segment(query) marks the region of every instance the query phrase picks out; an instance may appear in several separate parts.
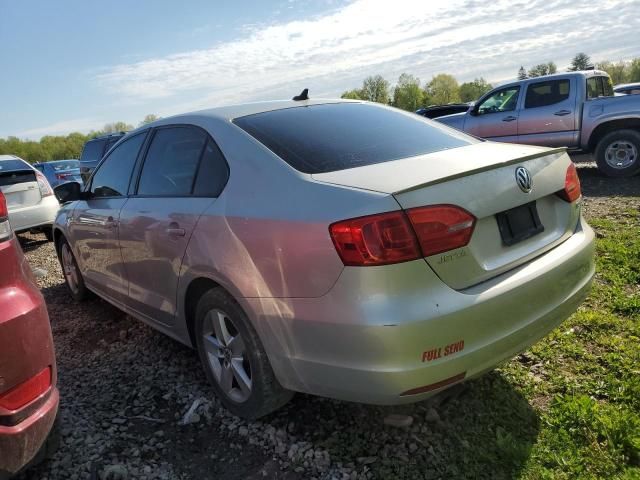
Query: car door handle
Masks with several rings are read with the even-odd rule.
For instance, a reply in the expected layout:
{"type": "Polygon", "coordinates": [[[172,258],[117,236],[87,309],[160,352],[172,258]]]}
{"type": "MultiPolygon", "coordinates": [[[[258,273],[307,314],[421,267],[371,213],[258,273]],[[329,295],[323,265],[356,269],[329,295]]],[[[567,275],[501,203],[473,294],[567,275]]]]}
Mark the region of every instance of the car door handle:
{"type": "Polygon", "coordinates": [[[571,111],[567,110],[562,110],[555,112],[554,115],[559,116],[565,116],[571,114],[571,111]]]}
{"type": "Polygon", "coordinates": [[[503,122],[509,122],[517,120],[517,117],[513,116],[507,116],[502,119],[503,122]]]}
{"type": "Polygon", "coordinates": [[[181,228],[175,228],[171,227],[166,229],[166,233],[171,236],[185,236],[185,229],[181,228]]]}

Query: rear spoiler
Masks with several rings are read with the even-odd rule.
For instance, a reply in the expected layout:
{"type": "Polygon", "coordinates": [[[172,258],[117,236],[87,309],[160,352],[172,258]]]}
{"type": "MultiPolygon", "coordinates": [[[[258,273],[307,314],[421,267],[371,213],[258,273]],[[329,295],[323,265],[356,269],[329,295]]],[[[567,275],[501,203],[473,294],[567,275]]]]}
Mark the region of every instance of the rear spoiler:
{"type": "Polygon", "coordinates": [[[550,155],[565,153],[568,149],[565,147],[559,147],[544,150],[530,155],[522,156],[502,162],[480,167],[475,169],[467,170],[463,172],[456,173],[434,180],[420,184],[414,185],[410,187],[396,191],[392,194],[399,194],[409,192],[433,185],[445,182],[459,178],[515,164],[550,155]]]}

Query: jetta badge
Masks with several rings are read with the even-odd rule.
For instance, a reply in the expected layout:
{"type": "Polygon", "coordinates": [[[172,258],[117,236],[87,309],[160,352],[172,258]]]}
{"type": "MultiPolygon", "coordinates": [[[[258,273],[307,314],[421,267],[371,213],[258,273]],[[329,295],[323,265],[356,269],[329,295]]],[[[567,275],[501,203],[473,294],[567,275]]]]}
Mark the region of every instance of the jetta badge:
{"type": "Polygon", "coordinates": [[[526,168],[522,167],[518,167],[515,171],[516,182],[521,190],[525,193],[531,192],[532,188],[532,180],[531,176],[529,172],[526,168]]]}

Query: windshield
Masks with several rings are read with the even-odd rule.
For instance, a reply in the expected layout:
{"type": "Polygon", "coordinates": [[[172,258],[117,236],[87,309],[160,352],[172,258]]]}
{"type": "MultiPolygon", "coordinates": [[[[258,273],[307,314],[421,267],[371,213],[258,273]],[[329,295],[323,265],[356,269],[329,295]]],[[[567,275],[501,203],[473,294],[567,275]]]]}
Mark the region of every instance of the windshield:
{"type": "Polygon", "coordinates": [[[374,164],[468,145],[478,141],[474,139],[429,121],[418,115],[406,113],[397,110],[366,103],[337,103],[288,108],[236,118],[233,122],[251,135],[297,170],[306,173],[323,173],[374,164]]]}

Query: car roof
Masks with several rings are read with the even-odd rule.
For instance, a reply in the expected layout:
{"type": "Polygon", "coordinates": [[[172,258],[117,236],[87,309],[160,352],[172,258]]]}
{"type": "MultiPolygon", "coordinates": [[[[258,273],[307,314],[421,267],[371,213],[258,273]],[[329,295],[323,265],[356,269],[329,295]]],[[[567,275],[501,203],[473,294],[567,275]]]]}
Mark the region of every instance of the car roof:
{"type": "Polygon", "coordinates": [[[6,154],[0,154],[0,161],[3,160],[16,160],[14,159],[22,160],[21,158],[14,155],[6,154]]]}
{"type": "Polygon", "coordinates": [[[58,160],[54,160],[41,162],[36,162],[32,165],[35,166],[54,165],[56,164],[70,162],[79,162],[79,160],[77,159],[62,159],[58,160]]]}
{"type": "Polygon", "coordinates": [[[531,77],[502,84],[493,89],[501,89],[507,87],[520,85],[524,83],[531,82],[545,81],[560,77],[564,78],[574,76],[580,76],[586,78],[594,76],[608,76],[607,72],[600,70],[585,70],[581,71],[574,71],[562,72],[536,77],[531,77]]]}
{"type": "Polygon", "coordinates": [[[89,139],[86,143],[92,142],[95,141],[101,141],[106,140],[110,138],[117,137],[121,137],[125,135],[129,132],[113,132],[115,133],[111,133],[99,136],[89,139]]]}
{"type": "Polygon", "coordinates": [[[160,119],[145,125],[137,129],[126,133],[130,134],[151,127],[174,123],[184,117],[191,117],[196,116],[214,118],[227,121],[250,115],[291,108],[326,104],[349,103],[364,103],[363,101],[343,99],[310,99],[300,101],[286,100],[266,101],[241,104],[218,107],[185,113],[160,119]]]}
{"type": "Polygon", "coordinates": [[[640,82],[634,82],[636,83],[618,84],[614,86],[614,90],[616,89],[631,88],[635,88],[640,87],[640,82]]]}

